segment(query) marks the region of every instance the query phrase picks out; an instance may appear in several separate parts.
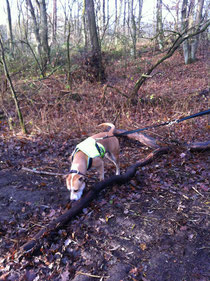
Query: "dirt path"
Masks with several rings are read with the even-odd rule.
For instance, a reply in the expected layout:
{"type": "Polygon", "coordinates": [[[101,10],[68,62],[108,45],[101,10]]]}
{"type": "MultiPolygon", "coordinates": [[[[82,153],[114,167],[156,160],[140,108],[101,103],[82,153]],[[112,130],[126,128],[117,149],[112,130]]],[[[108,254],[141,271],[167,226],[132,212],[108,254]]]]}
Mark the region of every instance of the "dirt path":
{"type": "MultiPolygon", "coordinates": [[[[110,191],[101,193],[98,199],[94,202],[64,228],[44,240],[42,250],[17,260],[12,254],[44,225],[62,213],[66,208],[69,196],[62,179],[54,177],[37,175],[20,170],[21,166],[28,164],[31,167],[40,167],[44,170],[49,170],[49,161],[56,170],[68,171],[67,156],[70,150],[68,142],[55,151],[52,144],[45,150],[40,151],[40,146],[26,140],[21,147],[21,141],[8,144],[1,142],[0,183],[0,210],[1,214],[0,223],[1,244],[0,255],[0,280],[72,280],[76,281],[103,280],[124,281],[128,280],[159,281],[168,280],[175,281],[186,280],[207,281],[209,277],[208,249],[208,207],[209,201],[207,191],[208,182],[207,177],[208,172],[207,153],[193,154],[177,157],[173,155],[165,156],[142,170],[138,174],[132,182],[121,187],[116,186],[110,191]]],[[[136,143],[130,142],[124,150],[121,156],[124,160],[124,168],[130,164],[127,156],[131,150],[135,152],[132,161],[139,157],[140,150],[136,143]]],[[[112,168],[108,163],[108,175],[113,173],[112,168]]]]}

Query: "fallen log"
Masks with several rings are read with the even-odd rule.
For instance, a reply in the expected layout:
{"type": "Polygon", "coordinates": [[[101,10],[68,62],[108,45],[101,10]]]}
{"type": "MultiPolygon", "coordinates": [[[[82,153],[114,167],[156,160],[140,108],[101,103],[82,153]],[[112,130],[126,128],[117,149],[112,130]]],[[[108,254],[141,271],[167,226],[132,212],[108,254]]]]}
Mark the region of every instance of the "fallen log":
{"type": "MultiPolygon", "coordinates": [[[[148,147],[156,149],[161,147],[157,144],[160,143],[163,145],[164,144],[159,141],[147,135],[140,133],[132,133],[134,134],[122,135],[122,137],[126,137],[137,141],[148,147]]],[[[186,145],[187,149],[188,149],[193,152],[200,151],[210,150],[210,141],[205,141],[207,142],[197,142],[191,143],[186,145]]],[[[115,129],[114,132],[114,134],[118,134],[126,132],[126,130],[122,129],[115,129]]]]}
{"type": "Polygon", "coordinates": [[[41,247],[42,243],[42,239],[47,236],[53,231],[57,230],[60,228],[81,212],[98,194],[102,190],[108,187],[111,187],[116,184],[121,185],[128,182],[135,174],[138,167],[144,166],[150,163],[159,156],[168,152],[170,148],[158,148],[153,152],[148,155],[144,160],[137,163],[129,167],[125,173],[121,175],[116,175],[109,178],[103,181],[96,183],[94,187],[88,192],[78,201],[72,204],[71,208],[63,214],[51,222],[46,226],[40,230],[37,234],[21,247],[19,252],[17,254],[19,257],[29,252],[32,252],[37,249],[41,247]]]}
{"type": "Polygon", "coordinates": [[[210,148],[210,141],[205,141],[207,142],[197,142],[189,144],[187,146],[188,149],[193,152],[198,151],[198,152],[201,151],[209,150],[210,148]]]}
{"type": "MultiPolygon", "coordinates": [[[[133,134],[126,135],[122,135],[123,138],[124,136],[131,139],[138,141],[144,145],[155,149],[160,148],[160,147],[157,142],[157,140],[151,137],[141,133],[131,133],[133,134]]],[[[126,130],[120,129],[115,129],[114,132],[114,134],[118,134],[126,132],[126,130]]]]}

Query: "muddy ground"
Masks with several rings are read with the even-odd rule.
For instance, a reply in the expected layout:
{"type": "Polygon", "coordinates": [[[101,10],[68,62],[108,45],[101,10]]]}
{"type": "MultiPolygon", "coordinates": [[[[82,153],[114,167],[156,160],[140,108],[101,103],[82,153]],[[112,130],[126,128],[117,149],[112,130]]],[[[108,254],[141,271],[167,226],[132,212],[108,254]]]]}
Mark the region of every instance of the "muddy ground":
{"type": "MultiPolygon", "coordinates": [[[[98,280],[123,281],[132,280],[155,281],[208,281],[210,274],[209,270],[208,221],[209,216],[208,209],[209,204],[208,191],[208,173],[209,169],[208,152],[192,153],[180,148],[175,149],[171,152],[139,170],[137,174],[130,183],[101,192],[96,200],[78,216],[67,225],[58,231],[43,239],[42,248],[33,253],[20,258],[15,255],[19,248],[44,226],[69,208],[69,195],[62,178],[53,176],[45,176],[24,171],[21,167],[38,168],[42,170],[67,173],[69,166],[68,158],[76,142],[56,142],[50,139],[19,139],[15,138],[5,139],[1,138],[0,143],[0,238],[1,243],[0,254],[0,280],[70,280],[79,281],[98,280]]],[[[131,141],[121,141],[121,162],[122,172],[135,161],[141,160],[148,154],[150,150],[143,150],[138,143],[131,141]]],[[[112,175],[114,171],[112,164],[106,163],[106,177],[112,175]]],[[[97,180],[93,170],[90,174],[89,188],[97,180]]]]}

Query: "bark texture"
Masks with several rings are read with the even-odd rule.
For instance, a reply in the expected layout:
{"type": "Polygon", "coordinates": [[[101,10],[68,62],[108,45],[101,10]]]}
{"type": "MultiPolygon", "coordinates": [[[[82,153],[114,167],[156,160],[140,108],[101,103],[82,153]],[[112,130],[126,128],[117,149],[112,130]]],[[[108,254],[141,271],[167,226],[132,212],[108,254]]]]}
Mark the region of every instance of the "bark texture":
{"type": "Polygon", "coordinates": [[[103,82],[105,79],[104,67],[103,66],[101,52],[97,30],[95,16],[94,4],[93,0],[85,0],[85,8],[88,20],[88,22],[90,38],[92,53],[92,60],[94,67],[95,65],[96,73],[97,77],[96,78],[98,81],[103,82]]]}

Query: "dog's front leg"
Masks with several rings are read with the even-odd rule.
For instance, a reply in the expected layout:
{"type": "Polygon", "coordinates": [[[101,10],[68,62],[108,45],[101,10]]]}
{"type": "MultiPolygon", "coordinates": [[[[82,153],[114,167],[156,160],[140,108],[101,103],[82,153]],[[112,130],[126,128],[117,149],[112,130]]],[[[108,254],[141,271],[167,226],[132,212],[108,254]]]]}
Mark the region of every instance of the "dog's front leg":
{"type": "Polygon", "coordinates": [[[101,166],[100,164],[98,171],[99,169],[99,177],[100,181],[104,180],[104,163],[102,159],[101,164],[101,166]]]}

